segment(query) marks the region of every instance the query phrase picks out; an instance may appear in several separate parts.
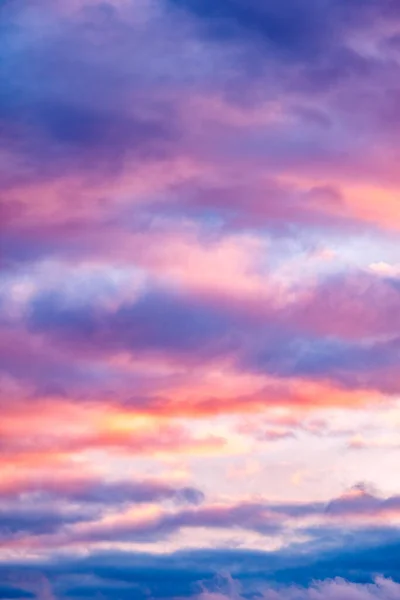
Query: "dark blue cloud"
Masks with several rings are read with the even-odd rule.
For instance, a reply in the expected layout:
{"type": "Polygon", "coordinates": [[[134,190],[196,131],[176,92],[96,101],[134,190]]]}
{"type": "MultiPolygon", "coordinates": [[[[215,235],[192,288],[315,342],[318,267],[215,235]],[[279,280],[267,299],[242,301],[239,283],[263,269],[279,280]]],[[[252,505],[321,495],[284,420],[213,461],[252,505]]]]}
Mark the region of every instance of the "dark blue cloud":
{"type": "Polygon", "coordinates": [[[20,599],[33,598],[35,597],[33,593],[24,590],[18,587],[10,587],[0,584],[0,600],[9,600],[20,599]]]}
{"type": "Polygon", "coordinates": [[[246,97],[246,88],[252,89],[254,81],[262,77],[268,81],[266,86],[271,96],[279,89],[290,93],[294,91],[309,94],[325,93],[337,88],[344,82],[352,88],[357,81],[367,81],[382,68],[382,62],[353,45],[349,40],[360,33],[371,32],[371,38],[375,36],[374,23],[384,20],[391,22],[400,19],[400,12],[395,2],[374,0],[292,0],[284,2],[277,0],[223,0],[216,2],[209,0],[166,0],[182,14],[191,16],[199,27],[200,35],[221,45],[233,48],[236,58],[241,48],[241,59],[236,61],[238,97],[246,97]]]}
{"type": "MultiPolygon", "coordinates": [[[[329,547],[302,544],[283,550],[267,552],[242,549],[186,550],[171,554],[154,555],[142,553],[107,552],[94,554],[79,559],[67,558],[58,558],[29,567],[29,572],[35,572],[48,578],[56,594],[73,598],[95,598],[98,591],[103,591],[105,600],[114,600],[121,592],[121,598],[125,598],[129,591],[132,597],[149,597],[164,598],[189,597],[199,593],[205,588],[224,590],[223,580],[218,574],[230,574],[241,586],[245,596],[261,590],[267,585],[278,587],[282,585],[309,585],[312,581],[342,577],[350,582],[370,583],[377,574],[400,581],[400,537],[398,529],[359,530],[350,542],[339,535],[329,547]]],[[[7,581],[10,575],[26,572],[27,565],[22,562],[14,563],[0,564],[0,579],[7,581]]]]}
{"type": "Polygon", "coordinates": [[[87,152],[97,152],[100,146],[110,151],[113,147],[122,151],[141,151],[145,152],[152,140],[156,141],[158,150],[160,153],[163,141],[167,141],[170,135],[167,117],[160,114],[159,119],[151,119],[128,117],[97,112],[91,108],[58,103],[44,104],[32,108],[32,112],[39,126],[47,135],[54,142],[71,146],[71,153],[76,148],[87,148],[87,152]]]}
{"type": "Polygon", "coordinates": [[[24,506],[22,505],[18,507],[0,507],[0,540],[8,540],[23,535],[41,535],[52,534],[56,532],[66,525],[88,520],[95,516],[85,511],[80,512],[74,511],[64,511],[46,507],[24,506]]]}
{"type": "Polygon", "coordinates": [[[353,343],[333,338],[298,336],[295,331],[292,336],[290,332],[273,340],[276,343],[267,343],[265,351],[261,350],[255,357],[253,364],[279,375],[290,376],[318,377],[329,376],[351,386],[356,386],[363,381],[374,379],[373,371],[385,367],[394,367],[398,366],[400,342],[397,338],[388,342],[353,343]]]}
{"type": "Polygon", "coordinates": [[[123,305],[114,313],[105,314],[94,305],[70,306],[63,301],[62,297],[55,293],[38,296],[31,305],[29,324],[32,330],[44,332],[58,337],[60,341],[80,343],[99,344],[99,349],[108,350],[126,349],[147,351],[186,352],[207,356],[207,352],[214,353],[226,351],[231,347],[234,336],[231,332],[232,318],[224,313],[224,309],[216,310],[210,309],[194,298],[186,298],[173,292],[166,291],[150,290],[139,297],[135,303],[123,305]]]}
{"type": "Polygon", "coordinates": [[[276,0],[223,0],[217,3],[210,0],[171,0],[171,4],[181,7],[191,12],[202,21],[210,32],[219,39],[230,38],[238,39],[244,38],[252,44],[260,41],[269,42],[274,49],[294,59],[312,58],[325,42],[327,33],[327,20],[324,14],[330,3],[311,0],[301,0],[283,3],[276,0]]]}
{"type": "MultiPolygon", "coordinates": [[[[122,21],[114,8],[106,4],[62,16],[52,6],[38,3],[27,8],[20,1],[3,6],[0,45],[2,63],[0,70],[0,124],[3,142],[14,157],[12,169],[0,169],[2,182],[16,182],[25,178],[36,180],[82,169],[89,171],[101,165],[102,174],[120,169],[127,155],[138,163],[149,158],[156,160],[174,152],[173,148],[180,135],[176,110],[171,102],[151,90],[151,85],[145,84],[146,72],[145,67],[133,66],[131,57],[138,54],[134,24],[122,21]]],[[[140,47],[144,52],[148,38],[140,47]]]]}
{"type": "Polygon", "coordinates": [[[222,0],[216,3],[211,0],[169,0],[171,5],[184,9],[199,19],[210,33],[222,41],[233,38],[237,41],[243,39],[252,44],[262,41],[269,43],[272,49],[290,57],[293,61],[319,61],[322,54],[336,45],[340,48],[343,43],[343,34],[352,29],[362,28],[373,23],[375,19],[382,17],[393,19],[400,16],[400,11],[396,3],[389,0],[369,0],[365,1],[355,0],[291,0],[283,3],[278,0],[222,0]]]}

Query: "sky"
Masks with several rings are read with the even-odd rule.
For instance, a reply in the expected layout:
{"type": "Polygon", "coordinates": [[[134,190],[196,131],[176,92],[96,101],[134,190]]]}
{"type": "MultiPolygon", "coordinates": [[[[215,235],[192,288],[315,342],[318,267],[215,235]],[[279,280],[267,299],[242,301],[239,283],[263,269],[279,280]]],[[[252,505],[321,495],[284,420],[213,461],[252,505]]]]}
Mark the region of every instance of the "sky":
{"type": "Polygon", "coordinates": [[[399,600],[400,593],[400,2],[391,0],[0,0],[0,600],[399,600]]]}

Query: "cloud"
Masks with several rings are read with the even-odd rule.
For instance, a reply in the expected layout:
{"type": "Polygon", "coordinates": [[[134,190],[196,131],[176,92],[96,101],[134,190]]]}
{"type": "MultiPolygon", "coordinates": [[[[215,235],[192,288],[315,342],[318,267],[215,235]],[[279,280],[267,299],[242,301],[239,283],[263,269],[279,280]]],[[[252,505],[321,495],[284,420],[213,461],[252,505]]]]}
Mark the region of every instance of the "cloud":
{"type": "Polygon", "coordinates": [[[32,598],[34,597],[33,593],[28,592],[22,588],[12,587],[1,585],[0,588],[0,598],[6,600],[10,600],[22,598],[23,599],[28,598],[32,598]]]}
{"type": "Polygon", "coordinates": [[[2,543],[15,538],[30,536],[39,536],[52,534],[60,530],[63,526],[92,519],[97,515],[94,513],[52,509],[53,508],[36,506],[33,504],[29,506],[0,506],[0,538],[2,543]]]}
{"type": "Polygon", "coordinates": [[[155,480],[139,481],[132,481],[126,480],[111,482],[107,482],[99,478],[88,477],[65,477],[61,479],[45,477],[30,480],[24,479],[6,480],[0,488],[0,498],[10,500],[29,496],[40,501],[46,500],[65,501],[82,504],[100,504],[111,505],[159,502],[166,500],[172,500],[178,503],[200,504],[204,499],[204,494],[198,489],[191,487],[176,487],[165,482],[155,480]]]}
{"type": "Polygon", "coordinates": [[[188,364],[203,364],[223,357],[234,362],[245,371],[262,372],[273,377],[329,380],[337,385],[357,389],[367,388],[395,394],[399,385],[396,368],[399,342],[397,338],[396,310],[400,298],[396,289],[380,278],[354,274],[326,279],[310,289],[299,290],[295,298],[287,300],[283,297],[279,304],[267,297],[260,302],[255,294],[254,299],[228,303],[228,299],[211,293],[197,297],[193,294],[167,289],[149,289],[139,294],[134,302],[121,304],[115,311],[109,311],[90,303],[70,304],[57,292],[42,293],[31,301],[27,326],[34,332],[44,334],[62,348],[96,356],[125,351],[135,354],[139,352],[149,356],[164,356],[171,360],[183,360],[188,364]],[[367,306],[362,300],[368,292],[371,301],[367,306]]]}
{"type": "Polygon", "coordinates": [[[323,6],[312,0],[293,2],[283,10],[278,2],[226,0],[216,9],[212,2],[182,1],[158,3],[155,13],[140,5],[81,2],[66,10],[65,3],[55,6],[39,1],[28,10],[21,1],[3,6],[2,92],[0,113],[7,142],[1,178],[4,197],[1,209],[8,226],[3,241],[6,262],[33,261],[53,253],[67,257],[86,254],[95,240],[97,252],[105,234],[118,240],[129,222],[156,224],[161,217],[179,219],[183,216],[209,227],[212,222],[235,228],[268,228],[295,235],[302,229],[365,227],[365,222],[395,226],[395,204],[381,185],[382,178],[393,179],[395,170],[388,166],[388,157],[394,155],[391,135],[396,117],[393,82],[399,73],[396,61],[374,56],[352,41],[352,33],[378,41],[385,25],[400,16],[392,3],[324,1],[323,6]],[[180,15],[190,13],[223,43],[206,45],[180,15]],[[223,46],[228,38],[230,43],[255,47],[250,60],[238,60],[236,47],[229,51],[223,46]],[[378,170],[378,187],[352,190],[359,183],[360,169],[365,180],[378,170]],[[266,61],[268,68],[257,75],[248,65],[266,61]],[[380,135],[379,157],[366,151],[380,135]],[[319,87],[324,91],[319,103],[313,98],[319,87]],[[356,113],[351,106],[355,97],[360,97],[356,113]],[[387,196],[383,204],[374,200],[384,192],[387,196]],[[229,123],[226,114],[240,115],[229,123]],[[380,82],[372,90],[369,81],[380,82]]]}
{"type": "MultiPolygon", "coordinates": [[[[400,513],[400,502],[397,496],[384,498],[366,492],[364,486],[358,486],[340,497],[328,502],[275,502],[262,499],[232,503],[203,502],[204,496],[201,491],[186,487],[176,488],[144,481],[133,485],[126,480],[115,484],[93,484],[89,477],[86,483],[66,480],[58,492],[52,491],[51,485],[31,486],[27,485],[17,498],[16,508],[5,508],[4,522],[10,523],[3,529],[8,537],[26,535],[22,542],[27,545],[38,543],[41,548],[71,548],[83,543],[92,546],[108,542],[120,543],[156,544],[170,539],[185,530],[192,531],[198,529],[204,534],[214,531],[251,532],[263,537],[279,538],[291,533],[309,538],[304,544],[305,552],[330,549],[341,541],[354,545],[373,541],[385,534],[390,535],[397,532],[394,524],[400,513]],[[50,501],[61,507],[53,514],[47,510],[50,501]],[[161,504],[166,500],[173,500],[175,505],[172,509],[161,504]],[[136,510],[139,504],[149,504],[149,510],[136,510]],[[66,513],[64,507],[70,505],[76,508],[66,513]],[[37,536],[46,536],[36,542],[37,536]]],[[[9,502],[13,495],[12,480],[1,496],[9,502]]]]}
{"type": "MultiPolygon", "coordinates": [[[[116,593],[144,596],[150,592],[155,597],[174,598],[177,594],[184,598],[197,598],[204,595],[227,598],[258,595],[270,600],[301,598],[301,600],[313,600],[327,597],[333,600],[393,600],[398,592],[398,544],[385,544],[382,536],[380,544],[371,546],[366,543],[350,549],[343,546],[327,552],[319,549],[304,554],[301,548],[291,552],[265,552],[242,549],[187,550],[176,553],[153,555],[142,553],[104,551],[79,558],[65,557],[61,560],[48,562],[38,561],[34,569],[35,573],[47,578],[54,590],[54,596],[62,592],[74,597],[90,596],[101,590],[107,600],[114,598],[116,593]],[[370,575],[371,560],[380,576],[374,578],[370,575]]],[[[8,582],[13,574],[16,589],[23,587],[23,573],[27,573],[26,566],[10,563],[0,566],[1,579],[8,582]]]]}
{"type": "MultiPolygon", "coordinates": [[[[398,416],[400,328],[400,285],[395,266],[398,254],[399,132],[399,5],[393,0],[125,0],[14,0],[0,5],[0,218],[1,222],[0,329],[0,482],[1,597],[21,597],[22,578],[14,584],[2,574],[15,567],[40,571],[57,598],[103,597],[199,598],[200,584],[225,568],[243,585],[243,597],[319,600],[372,600],[398,594],[399,569],[398,526],[400,503],[391,481],[397,452],[394,443],[371,444],[363,453],[348,452],[336,431],[359,432],[359,440],[372,439],[362,413],[371,405],[382,429],[398,416]],[[371,474],[391,496],[360,485],[340,495],[338,476],[350,484],[366,474],[362,459],[375,456],[379,452],[379,467],[371,474]],[[252,454],[257,464],[267,465],[265,477],[240,467],[252,454]],[[312,473],[303,487],[290,485],[292,471],[312,473]],[[246,472],[243,489],[223,473],[246,472]],[[320,473],[333,491],[322,497],[320,473]],[[236,425],[250,417],[258,421],[255,428],[236,425]],[[317,424],[332,419],[338,429],[317,424]],[[158,556],[133,551],[148,548],[158,556]],[[188,550],[168,555],[172,547],[188,550]]],[[[223,589],[211,589],[214,600],[232,597],[223,589]]]]}
{"type": "MultiPolygon", "coordinates": [[[[292,3],[284,8],[279,3],[272,0],[263,3],[255,0],[248,3],[232,0],[227,0],[217,7],[211,2],[202,3],[197,0],[172,0],[172,3],[189,11],[196,16],[217,39],[223,40],[230,37],[236,40],[244,40],[250,43],[263,42],[279,55],[287,55],[293,60],[307,58],[311,59],[315,56],[315,52],[325,45],[328,29],[328,23],[327,19],[318,3],[307,1],[292,3]]],[[[329,3],[325,3],[324,9],[329,8],[329,3]]]]}
{"type": "MultiPolygon", "coordinates": [[[[11,148],[36,170],[37,176],[53,175],[74,167],[92,168],[101,163],[103,169],[115,165],[119,167],[125,153],[132,153],[139,161],[149,156],[160,157],[163,153],[162,147],[175,137],[171,107],[167,101],[150,93],[140,68],[131,61],[127,70],[126,55],[138,52],[139,45],[126,35],[126,28],[117,10],[110,5],[86,7],[68,14],[47,3],[37,3],[27,11],[18,3],[3,7],[3,45],[4,67],[2,71],[3,91],[0,107],[0,116],[7,124],[5,132],[10,134],[11,148]],[[19,74],[9,75],[17,64],[19,74]],[[101,38],[103,42],[101,49],[96,42],[101,38]],[[15,131],[20,134],[13,138],[15,131]]],[[[124,16],[132,28],[132,16],[126,10],[124,16]]]]}
{"type": "MultiPolygon", "coordinates": [[[[260,596],[266,600],[378,600],[392,600],[400,591],[400,584],[393,581],[382,578],[377,578],[373,584],[362,585],[349,582],[342,579],[338,579],[315,582],[308,588],[292,587],[281,587],[276,590],[272,589],[266,589],[261,592],[260,596]]],[[[211,591],[202,593],[199,597],[203,600],[214,600],[232,597],[232,595],[211,591]]],[[[233,597],[237,598],[241,598],[240,593],[233,591],[233,597]]]]}

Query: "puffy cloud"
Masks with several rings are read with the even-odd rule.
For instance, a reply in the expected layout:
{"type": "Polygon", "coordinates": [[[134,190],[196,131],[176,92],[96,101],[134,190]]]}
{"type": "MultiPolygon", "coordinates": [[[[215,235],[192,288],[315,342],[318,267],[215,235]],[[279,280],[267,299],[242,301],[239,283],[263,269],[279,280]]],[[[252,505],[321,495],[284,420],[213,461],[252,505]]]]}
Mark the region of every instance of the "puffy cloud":
{"type": "MultiPolygon", "coordinates": [[[[365,584],[363,585],[352,583],[342,579],[338,579],[316,582],[307,588],[291,587],[283,587],[276,590],[272,589],[263,591],[261,596],[267,600],[374,600],[378,599],[385,600],[390,600],[396,596],[400,590],[400,584],[393,581],[382,578],[378,578],[373,584],[365,584]]],[[[212,592],[205,592],[199,596],[204,599],[215,599],[230,598],[231,596],[224,593],[212,592]]],[[[239,597],[235,593],[233,597],[239,597]]]]}

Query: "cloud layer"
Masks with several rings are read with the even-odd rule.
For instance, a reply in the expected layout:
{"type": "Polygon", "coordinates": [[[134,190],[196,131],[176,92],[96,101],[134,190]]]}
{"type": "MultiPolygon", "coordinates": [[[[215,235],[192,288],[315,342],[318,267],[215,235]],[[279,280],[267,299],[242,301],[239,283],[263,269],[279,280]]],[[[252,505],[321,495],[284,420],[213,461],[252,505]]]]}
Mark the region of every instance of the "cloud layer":
{"type": "Polygon", "coordinates": [[[16,0],[0,3],[0,567],[0,598],[143,598],[223,600],[261,596],[266,600],[391,600],[398,596],[400,499],[396,475],[399,463],[400,389],[399,137],[400,7],[394,0],[173,0],[16,0]],[[230,574],[221,585],[214,576],[230,574]]]}

